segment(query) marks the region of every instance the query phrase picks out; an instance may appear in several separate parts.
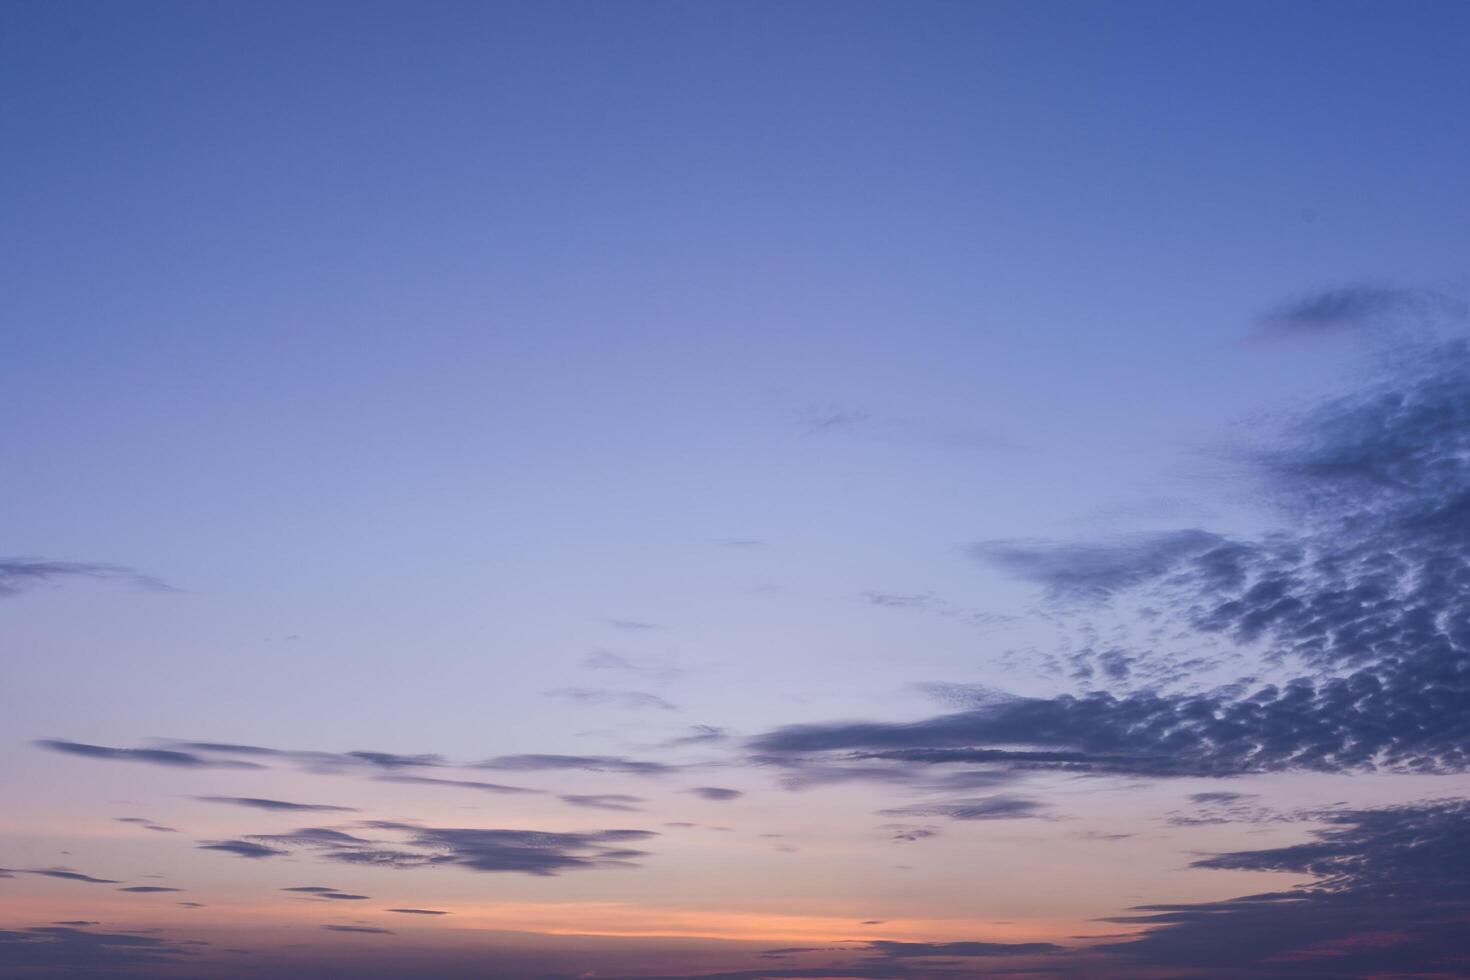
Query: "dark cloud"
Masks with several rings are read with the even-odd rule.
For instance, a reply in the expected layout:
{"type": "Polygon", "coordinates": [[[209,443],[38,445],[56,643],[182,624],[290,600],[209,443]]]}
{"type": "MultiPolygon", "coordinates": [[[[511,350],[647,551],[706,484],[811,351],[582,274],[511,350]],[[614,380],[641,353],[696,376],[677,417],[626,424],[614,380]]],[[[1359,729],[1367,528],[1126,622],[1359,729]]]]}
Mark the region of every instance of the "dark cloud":
{"type": "Polygon", "coordinates": [[[1212,533],[1194,529],[1143,535],[1107,543],[1064,543],[1040,541],[993,541],[970,546],[971,555],[1022,579],[1044,586],[1054,598],[1099,601],[1125,590],[1159,579],[1186,559],[1222,546],[1226,540],[1212,533]]]}
{"type": "Polygon", "coordinates": [[[1263,324],[1272,332],[1280,334],[1319,334],[1375,326],[1393,325],[1408,320],[1423,322],[1439,319],[1464,319],[1468,305],[1462,300],[1430,290],[1397,288],[1359,284],[1319,292],[1297,299],[1264,318],[1263,324]]]}
{"type": "MultiPolygon", "coordinates": [[[[1046,587],[1059,615],[1084,615],[1092,603],[1128,601],[1190,642],[1222,642],[1263,657],[1266,666],[1309,671],[1276,683],[1237,684],[1197,693],[1143,691],[1000,699],[968,710],[904,724],[862,722],[785,727],[758,737],[750,745],[761,757],[814,757],[825,764],[884,761],[917,765],[972,764],[1159,776],[1298,771],[1463,772],[1470,766],[1464,719],[1470,715],[1470,348],[1458,341],[1398,359],[1381,385],[1318,409],[1293,429],[1287,445],[1253,456],[1271,504],[1292,518],[1292,530],[1242,542],[1196,528],[1101,545],[989,544],[976,549],[981,556],[1046,587]]],[[[1114,673],[1138,668],[1133,654],[1114,673]]]]}
{"type": "Polygon", "coordinates": [[[939,836],[939,830],[933,826],[913,825],[896,823],[884,825],[880,828],[886,832],[891,840],[901,843],[910,843],[939,836]]]}
{"type": "Polygon", "coordinates": [[[1273,977],[1284,975],[1347,977],[1462,975],[1470,956],[1470,853],[1470,802],[1457,800],[1320,815],[1325,824],[1309,842],[1271,849],[1225,853],[1195,861],[1195,867],[1251,871],[1271,871],[1314,878],[1309,886],[1210,903],[1139,906],[1133,914],[1106,920],[1151,927],[1137,938],[1095,948],[1125,961],[1157,968],[1199,970],[1210,976],[1273,977]]]}
{"type": "Polygon", "coordinates": [[[645,802],[643,798],[625,794],[568,794],[557,797],[562,801],[572,806],[595,809],[635,812],[640,812],[640,808],[631,804],[645,802]]]}
{"type": "MultiPolygon", "coordinates": [[[[295,765],[312,772],[328,773],[367,769],[393,771],[406,768],[427,768],[447,765],[442,756],[430,754],[408,755],[388,752],[361,750],[345,752],[327,752],[308,750],[287,750],[244,744],[190,741],[174,741],[165,744],[184,752],[208,755],[241,756],[252,759],[295,765]]],[[[260,768],[260,762],[251,767],[260,768]]]]}
{"type": "Polygon", "coordinates": [[[692,787],[688,792],[706,800],[723,802],[738,799],[745,794],[741,791],[728,788],[709,786],[692,787]]]}
{"type": "Polygon", "coordinates": [[[546,790],[478,781],[445,779],[441,778],[407,775],[384,775],[377,777],[378,781],[414,785],[424,785],[441,786],[468,789],[496,794],[545,794],[546,790]]]}
{"type": "Polygon", "coordinates": [[[1255,798],[1259,794],[1254,794],[1226,791],[1211,791],[1190,794],[1188,798],[1191,803],[1198,804],[1227,804],[1255,798]]]}
{"type": "Polygon", "coordinates": [[[247,808],[274,811],[299,812],[358,812],[356,808],[332,805],[299,803],[263,798],[219,796],[197,796],[192,799],[203,802],[219,803],[247,808]]]}
{"type": "MultiPolygon", "coordinates": [[[[368,821],[361,825],[381,839],[370,839],[330,828],[310,827],[283,834],[251,835],[240,841],[217,842],[213,848],[250,857],[264,857],[288,853],[293,849],[307,848],[323,859],[350,864],[399,869],[453,865],[484,872],[513,872],[542,876],[555,875],[563,871],[636,866],[632,861],[647,853],[626,846],[658,835],[645,830],[604,830],[576,833],[502,829],[443,828],[390,821],[368,821]]],[[[325,886],[301,886],[297,891],[321,894],[325,886]]]]}
{"type": "Polygon", "coordinates": [[[563,687],[542,692],[545,696],[568,699],[583,704],[619,707],[633,709],[645,709],[676,710],[676,705],[657,695],[640,691],[625,691],[595,688],[573,687],[563,687]]]}
{"type": "Polygon", "coordinates": [[[179,591],[159,580],[127,567],[110,564],[63,561],[32,557],[0,557],[0,598],[11,596],[54,582],[70,578],[83,578],[124,581],[139,587],[155,591],[179,591]]]}
{"type": "Polygon", "coordinates": [[[222,840],[218,841],[205,841],[196,846],[200,849],[218,851],[242,857],[256,859],[280,856],[288,852],[245,840],[222,840]]]}
{"type": "Polygon", "coordinates": [[[22,977],[56,976],[85,977],[113,976],[119,971],[144,971],[178,965],[183,958],[192,954],[195,943],[181,943],[158,937],[126,933],[99,933],[64,924],[15,930],[0,930],[0,970],[9,976],[22,977]]]}
{"type": "Polygon", "coordinates": [[[285,892],[302,893],[319,899],[348,901],[367,900],[370,896],[348,893],[326,886],[294,886],[280,889],[285,892]]]}
{"type": "Polygon", "coordinates": [[[95,884],[119,884],[118,880],[99,878],[64,868],[57,868],[53,869],[0,869],[0,872],[6,872],[10,875],[17,874],[26,874],[47,877],[56,879],[95,884]]]}
{"type": "Polygon", "coordinates": [[[1005,795],[986,797],[930,802],[880,810],[880,814],[886,816],[918,816],[925,817],[942,816],[953,820],[968,821],[1037,818],[1044,817],[1048,810],[1041,801],[1005,795]]]}
{"type": "Polygon", "coordinates": [[[131,886],[117,889],[122,892],[151,894],[156,893],[171,893],[184,891],[181,889],[172,887],[156,886],[131,886]]]}
{"type": "Polygon", "coordinates": [[[923,957],[937,957],[986,958],[1035,955],[1056,952],[1063,948],[1049,943],[998,943],[971,941],[945,942],[934,943],[885,941],[869,942],[867,949],[884,957],[893,959],[923,957]]]}
{"type": "Polygon", "coordinates": [[[605,830],[582,833],[554,833],[541,831],[458,828],[438,828],[388,823],[380,823],[379,827],[403,832],[412,846],[432,852],[425,863],[454,865],[485,872],[515,872],[540,876],[553,875],[568,870],[634,866],[632,859],[645,856],[646,852],[628,848],[628,844],[653,838],[655,833],[641,830],[605,830]]]}
{"type": "Polygon", "coordinates": [[[521,754],[495,757],[475,765],[479,768],[520,771],[563,770],[580,770],[594,772],[613,772],[640,775],[660,775],[674,771],[675,767],[657,762],[630,759],[616,756],[594,756],[543,754],[521,754]]]}
{"type": "Polygon", "coordinates": [[[42,739],[34,742],[38,747],[62,753],[103,760],[138,762],[166,766],[192,768],[259,769],[264,767],[253,763],[224,760],[210,760],[189,752],[160,749],[134,748],[117,748],[52,739],[42,739]]]}
{"type": "Polygon", "coordinates": [[[275,846],[299,846],[337,848],[371,844],[370,840],[331,828],[317,827],[307,827],[283,834],[250,835],[249,839],[275,846]]]}
{"type": "Polygon", "coordinates": [[[158,832],[174,833],[178,832],[176,828],[160,825],[149,819],[137,817],[118,817],[116,821],[135,825],[148,830],[158,832]]]}
{"type": "Polygon", "coordinates": [[[322,926],[322,929],[330,931],[351,933],[370,934],[393,935],[392,931],[381,927],[375,927],[327,924],[322,926]]]}
{"type": "Polygon", "coordinates": [[[445,911],[411,908],[394,908],[383,910],[386,912],[404,914],[430,916],[439,916],[451,914],[445,911]]]}

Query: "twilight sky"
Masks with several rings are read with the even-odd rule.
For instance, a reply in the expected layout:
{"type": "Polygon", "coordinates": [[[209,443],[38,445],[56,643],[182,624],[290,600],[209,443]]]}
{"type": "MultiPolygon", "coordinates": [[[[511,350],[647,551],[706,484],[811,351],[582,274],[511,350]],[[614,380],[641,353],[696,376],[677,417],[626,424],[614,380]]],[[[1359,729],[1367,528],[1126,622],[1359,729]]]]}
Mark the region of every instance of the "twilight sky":
{"type": "Polygon", "coordinates": [[[0,414],[0,978],[531,978],[1444,977],[1470,974],[1470,9],[1464,2],[397,2],[0,2],[0,414]]]}

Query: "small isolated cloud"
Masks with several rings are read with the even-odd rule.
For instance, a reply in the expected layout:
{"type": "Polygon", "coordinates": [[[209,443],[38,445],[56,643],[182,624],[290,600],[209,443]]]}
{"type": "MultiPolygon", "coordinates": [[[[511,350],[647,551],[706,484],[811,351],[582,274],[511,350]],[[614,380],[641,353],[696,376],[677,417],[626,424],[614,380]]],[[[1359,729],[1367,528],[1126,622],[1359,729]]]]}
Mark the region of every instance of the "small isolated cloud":
{"type": "Polygon", "coordinates": [[[286,750],[246,744],[199,741],[171,741],[164,744],[181,751],[211,756],[241,757],[256,760],[250,768],[265,768],[261,763],[280,763],[294,765],[313,773],[332,773],[359,770],[395,771],[408,768],[429,768],[447,765],[442,756],[431,754],[408,755],[390,752],[362,750],[343,752],[328,752],[309,750],[286,750]]]}
{"type": "Polygon", "coordinates": [[[166,893],[174,893],[183,891],[183,889],[171,887],[159,886],[130,886],[116,889],[121,892],[145,894],[166,893]]]}
{"type": "Polygon", "coordinates": [[[135,825],[147,830],[158,832],[174,833],[178,832],[176,828],[160,825],[149,819],[138,817],[120,817],[114,819],[119,822],[135,825]]]}
{"type": "Polygon", "coordinates": [[[393,935],[392,931],[384,928],[378,927],[326,924],[322,926],[323,930],[338,932],[366,934],[370,934],[393,935]]]}
{"type": "Polygon", "coordinates": [[[572,806],[595,809],[634,812],[640,812],[641,808],[631,804],[645,802],[643,798],[625,794],[569,794],[559,796],[560,800],[572,806]]]}
{"type": "Polygon", "coordinates": [[[935,837],[940,835],[939,829],[931,825],[914,825],[898,823],[884,825],[880,828],[888,834],[890,840],[901,843],[910,843],[935,837]]]}
{"type": "Polygon", "coordinates": [[[198,844],[198,849],[223,852],[246,858],[259,859],[284,855],[288,852],[249,841],[237,840],[204,841],[198,844]]]}
{"type": "Polygon", "coordinates": [[[119,884],[117,880],[99,878],[65,868],[53,868],[51,869],[0,869],[0,872],[7,872],[11,875],[16,874],[28,874],[56,879],[94,884],[119,884]]]}
{"type": "Polygon", "coordinates": [[[0,557],[0,598],[13,596],[32,589],[70,578],[82,578],[123,581],[138,587],[154,591],[179,591],[163,582],[125,566],[102,563],[74,562],[31,557],[0,557]]]}
{"type": "Polygon", "coordinates": [[[197,796],[192,798],[201,802],[217,803],[261,810],[291,812],[359,812],[356,808],[332,805],[299,803],[263,798],[219,796],[197,796]]]}
{"type": "Polygon", "coordinates": [[[334,888],[326,886],[297,886],[282,888],[281,891],[306,894],[318,899],[328,900],[349,901],[367,900],[369,896],[350,893],[334,888]]]}
{"type": "Polygon", "coordinates": [[[738,799],[744,795],[742,791],[728,788],[709,786],[692,787],[687,792],[706,800],[721,802],[738,799]]]}
{"type": "Polygon", "coordinates": [[[521,754],[494,757],[477,764],[477,768],[519,771],[533,771],[578,770],[594,772],[613,772],[640,775],[661,775],[674,771],[674,767],[661,763],[614,756],[594,756],[547,754],[521,754]]]}
{"type": "Polygon", "coordinates": [[[392,913],[427,916],[443,916],[451,913],[440,910],[421,909],[413,908],[390,908],[383,911],[392,913]]]}
{"type": "Polygon", "coordinates": [[[626,631],[635,632],[658,629],[659,625],[640,621],[614,618],[608,620],[609,625],[617,629],[626,631]]]}
{"type": "Polygon", "coordinates": [[[460,780],[408,775],[384,775],[377,777],[378,781],[412,785],[420,785],[441,786],[474,790],[496,794],[545,794],[545,790],[502,784],[468,780],[460,780]]]}
{"type": "Polygon", "coordinates": [[[186,768],[258,769],[266,768],[255,763],[227,760],[211,760],[189,752],[164,749],[138,748],[118,748],[53,739],[40,739],[32,743],[46,750],[88,758],[112,761],[126,761],[173,767],[186,768]]]}
{"type": "Polygon", "coordinates": [[[892,808],[879,811],[884,816],[940,816],[959,821],[968,821],[1041,818],[1046,814],[1046,806],[1037,800],[1004,795],[954,800],[892,808]]]}

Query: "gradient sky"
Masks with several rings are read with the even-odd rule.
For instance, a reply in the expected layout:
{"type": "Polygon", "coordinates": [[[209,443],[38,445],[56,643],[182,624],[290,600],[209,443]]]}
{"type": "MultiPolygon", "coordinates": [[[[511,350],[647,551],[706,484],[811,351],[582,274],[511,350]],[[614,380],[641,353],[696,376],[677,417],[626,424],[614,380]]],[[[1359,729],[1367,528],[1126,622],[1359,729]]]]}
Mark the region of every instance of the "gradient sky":
{"type": "Polygon", "coordinates": [[[1470,4],[1414,3],[0,2],[0,742],[0,977],[426,978],[1442,977],[1470,971],[1470,352],[1470,4]]]}

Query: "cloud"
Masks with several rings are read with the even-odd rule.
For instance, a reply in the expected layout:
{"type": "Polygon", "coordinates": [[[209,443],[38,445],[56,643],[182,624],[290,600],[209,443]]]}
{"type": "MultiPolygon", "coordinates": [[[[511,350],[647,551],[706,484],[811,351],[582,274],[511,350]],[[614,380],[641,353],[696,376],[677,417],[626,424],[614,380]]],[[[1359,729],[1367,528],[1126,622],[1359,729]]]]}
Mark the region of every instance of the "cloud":
{"type": "MultiPolygon", "coordinates": [[[[388,752],[361,750],[337,753],[307,750],[285,750],[245,744],[198,741],[173,741],[165,744],[182,751],[207,755],[242,756],[247,758],[295,765],[312,772],[329,773],[357,770],[381,770],[394,771],[406,768],[428,768],[447,765],[442,756],[430,754],[408,755],[388,752]]],[[[263,768],[258,762],[251,768],[263,768]]]]}
{"type": "Polygon", "coordinates": [[[0,930],[0,970],[12,976],[59,976],[86,977],[114,975],[116,971],[143,971],[177,965],[182,958],[192,954],[191,944],[132,933],[108,933],[92,932],[67,925],[54,925],[12,930],[0,930]]]}
{"type": "Polygon", "coordinates": [[[320,928],[329,931],[365,934],[372,934],[393,935],[392,931],[384,928],[378,927],[327,924],[320,928]]]}
{"type": "Polygon", "coordinates": [[[846,722],[778,728],[747,743],[759,758],[841,767],[875,763],[916,766],[985,765],[1014,770],[1048,769],[1150,776],[1222,776],[1289,771],[1458,773],[1470,770],[1462,720],[1470,711],[1470,345],[1458,340],[1399,355],[1378,385],[1318,407],[1288,429],[1284,445],[1251,456],[1268,504],[1286,518],[1288,529],[1245,541],[1195,528],[1098,544],[1006,542],[977,546],[975,554],[1047,589],[1056,617],[1084,619],[1099,601],[1131,609],[1154,630],[1151,650],[1128,654],[1129,672],[1179,655],[1171,645],[1221,643],[1286,676],[1275,682],[1243,681],[1210,690],[1174,693],[1155,689],[999,699],[967,710],[907,723],[846,722]]]}
{"type": "Polygon", "coordinates": [[[717,744],[731,741],[731,735],[724,727],[700,724],[691,726],[689,730],[690,734],[670,739],[662,744],[666,747],[681,747],[695,745],[717,744]]]}
{"type": "Polygon", "coordinates": [[[1269,332],[1276,334],[1320,334],[1387,325],[1408,320],[1425,322],[1438,319],[1453,320],[1464,319],[1467,313],[1466,302],[1432,290],[1395,288],[1365,284],[1357,284],[1316,292],[1293,301],[1264,318],[1263,324],[1269,332]]]}
{"type": "Polygon", "coordinates": [[[103,760],[138,762],[172,767],[191,768],[258,769],[265,767],[253,763],[222,760],[210,760],[189,752],[160,749],[132,748],[117,748],[52,739],[41,739],[32,743],[50,751],[103,760]]]}
{"type": "Polygon", "coordinates": [[[371,841],[333,828],[317,827],[309,827],[282,834],[249,835],[249,840],[278,846],[349,847],[373,843],[371,841]]]}
{"type": "Polygon", "coordinates": [[[658,629],[659,627],[655,624],[632,620],[614,618],[608,620],[609,625],[621,630],[634,632],[658,629]]]}
{"type": "Polygon", "coordinates": [[[673,766],[651,761],[636,760],[615,756],[594,756],[543,754],[501,755],[474,765],[479,768],[519,771],[566,770],[578,770],[594,772],[613,772],[640,775],[661,775],[675,771],[673,766]]]}
{"type": "Polygon", "coordinates": [[[197,845],[199,849],[218,851],[246,858],[257,859],[284,855],[288,852],[245,840],[220,840],[216,841],[204,841],[197,845]]]}
{"type": "Polygon", "coordinates": [[[657,834],[641,830],[605,830],[582,833],[555,833],[543,831],[428,827],[382,822],[373,826],[406,833],[410,845],[433,853],[424,864],[450,864],[484,872],[514,872],[540,876],[554,875],[569,870],[617,867],[635,867],[631,859],[644,856],[647,852],[628,848],[627,844],[652,838],[657,834]]]}
{"type": "Polygon", "coordinates": [[[160,893],[171,893],[184,891],[181,889],[172,887],[156,886],[130,886],[116,889],[121,892],[149,894],[160,893]]]}
{"type": "Polygon", "coordinates": [[[118,822],[132,824],[151,831],[159,832],[174,833],[178,832],[176,828],[160,825],[149,819],[137,817],[120,817],[114,819],[118,822]]]}
{"type": "Polygon", "coordinates": [[[1034,955],[1057,952],[1064,948],[1050,943],[999,943],[972,941],[942,942],[932,943],[879,940],[869,943],[867,949],[889,959],[903,959],[919,957],[940,957],[985,958],[1034,955]]]}
{"type": "Polygon", "coordinates": [[[192,798],[198,801],[224,804],[247,808],[271,811],[302,812],[359,812],[356,808],[332,805],[298,803],[262,798],[219,796],[197,796],[192,798]]]}
{"type": "Polygon", "coordinates": [[[60,580],[71,578],[83,578],[125,581],[138,587],[154,591],[179,591],[159,580],[127,567],[110,564],[63,561],[33,557],[0,557],[0,598],[12,596],[60,580]]]}
{"type": "Polygon", "coordinates": [[[709,786],[692,787],[688,792],[708,801],[724,802],[738,799],[745,794],[741,791],[728,788],[709,786]]]}
{"type": "Polygon", "coordinates": [[[547,697],[565,698],[583,704],[639,709],[653,708],[663,710],[676,710],[676,705],[659,696],[647,692],[635,691],[623,691],[595,688],[571,687],[563,687],[542,692],[547,697]]]}
{"type": "Polygon", "coordinates": [[[294,886],[280,889],[285,892],[302,893],[319,899],[348,901],[367,900],[369,896],[349,893],[326,886],[294,886]]]}
{"type": "MultiPolygon", "coordinates": [[[[542,876],[556,875],[563,871],[636,866],[632,861],[646,854],[627,845],[656,837],[652,831],[619,829],[578,833],[507,829],[445,828],[391,821],[367,821],[360,825],[365,829],[389,835],[390,839],[369,839],[329,828],[310,827],[283,834],[248,835],[244,840],[216,842],[213,848],[250,857],[264,857],[290,853],[293,849],[308,848],[321,858],[342,863],[397,869],[419,868],[451,865],[484,872],[511,872],[542,876]]],[[[302,886],[299,891],[323,889],[327,886],[302,886]]]]}
{"type": "Polygon", "coordinates": [[[445,911],[411,908],[390,908],[383,911],[392,913],[431,916],[439,916],[451,914],[445,911]]]}
{"type": "Polygon", "coordinates": [[[1004,795],[989,797],[962,799],[919,804],[881,810],[880,814],[886,816],[942,816],[953,820],[964,821],[1040,818],[1046,814],[1046,807],[1041,801],[1004,795]]]}
{"type": "Polygon", "coordinates": [[[414,785],[430,785],[469,789],[497,794],[545,794],[546,790],[487,782],[406,775],[386,775],[377,777],[378,781],[414,785]]]}
{"type": "Polygon", "coordinates": [[[1126,589],[1159,579],[1186,559],[1225,544],[1223,537],[1196,528],[1135,536],[1106,543],[1064,543],[1041,541],[992,541],[971,545],[969,554],[1012,575],[1046,587],[1054,598],[1100,601],[1126,589]]]}
{"type": "Polygon", "coordinates": [[[1138,906],[1131,914],[1105,920],[1150,927],[1136,938],[1095,948],[1127,962],[1172,970],[1203,969],[1234,977],[1275,977],[1284,974],[1341,977],[1459,975],[1470,952],[1463,924],[1470,916],[1470,801],[1454,800],[1318,815],[1325,823],[1308,842],[1270,849],[1230,852],[1196,860],[1196,867],[1312,876],[1312,885],[1210,903],[1138,906]]]}
{"type": "Polygon", "coordinates": [[[572,806],[596,809],[633,812],[640,812],[641,808],[631,805],[645,801],[640,797],[624,794],[570,794],[558,796],[560,800],[572,806]]]}
{"type": "Polygon", "coordinates": [[[890,840],[900,843],[910,843],[935,837],[940,835],[939,830],[932,826],[919,826],[897,823],[883,825],[880,829],[887,832],[890,840]]]}
{"type": "Polygon", "coordinates": [[[120,884],[117,880],[99,878],[64,868],[56,868],[52,869],[0,869],[0,872],[6,872],[8,876],[15,874],[26,874],[47,877],[56,879],[95,884],[120,884]]]}

